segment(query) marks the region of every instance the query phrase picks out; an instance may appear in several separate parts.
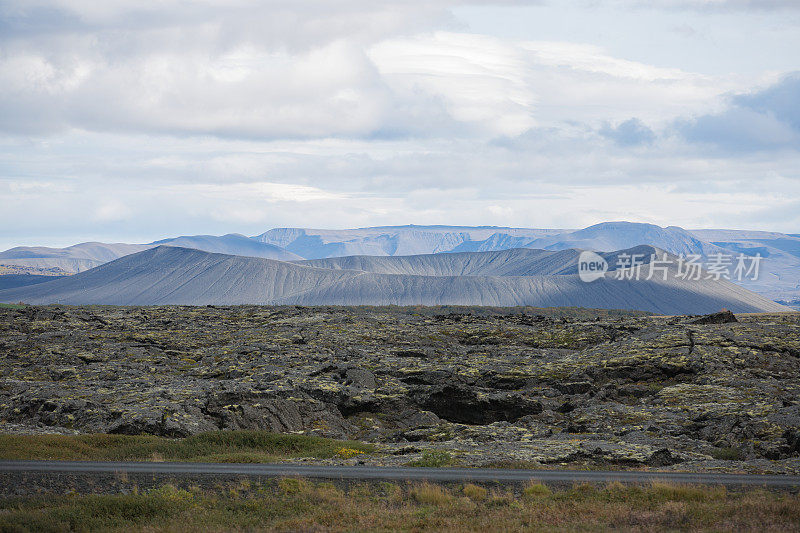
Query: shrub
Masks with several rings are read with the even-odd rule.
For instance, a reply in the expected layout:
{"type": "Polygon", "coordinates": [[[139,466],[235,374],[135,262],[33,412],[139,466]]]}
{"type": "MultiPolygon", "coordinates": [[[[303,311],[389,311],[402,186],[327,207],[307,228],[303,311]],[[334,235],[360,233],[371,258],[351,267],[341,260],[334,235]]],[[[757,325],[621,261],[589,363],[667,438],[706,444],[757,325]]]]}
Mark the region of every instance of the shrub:
{"type": "Polygon", "coordinates": [[[148,491],[147,494],[167,502],[171,502],[175,503],[180,502],[190,502],[194,500],[194,494],[186,490],[178,488],[170,484],[165,484],[158,488],[148,491]]]}
{"type": "Polygon", "coordinates": [[[336,456],[343,458],[351,458],[365,453],[363,451],[350,448],[343,447],[336,450],[336,456]]]}
{"type": "Polygon", "coordinates": [[[295,478],[284,478],[279,481],[278,484],[279,489],[285,494],[298,494],[304,491],[305,487],[305,484],[303,480],[295,478]]]}
{"type": "Polygon", "coordinates": [[[450,453],[442,450],[424,450],[420,459],[408,463],[408,466],[421,467],[443,467],[453,464],[453,459],[450,453]]]}

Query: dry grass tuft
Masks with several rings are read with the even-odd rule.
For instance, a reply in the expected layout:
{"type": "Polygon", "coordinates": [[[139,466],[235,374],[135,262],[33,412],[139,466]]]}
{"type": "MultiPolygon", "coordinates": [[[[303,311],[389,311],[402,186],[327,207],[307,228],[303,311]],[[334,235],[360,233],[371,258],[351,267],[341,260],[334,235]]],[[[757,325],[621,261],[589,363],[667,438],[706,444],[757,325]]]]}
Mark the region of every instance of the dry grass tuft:
{"type": "Polygon", "coordinates": [[[413,487],[410,491],[410,495],[412,499],[418,503],[439,506],[449,503],[453,498],[451,494],[441,487],[441,486],[429,483],[424,483],[413,487]]]}
{"type": "Polygon", "coordinates": [[[463,488],[463,494],[472,500],[478,501],[482,501],[486,499],[488,492],[486,488],[477,485],[471,484],[466,484],[463,488]]]}
{"type": "Polygon", "coordinates": [[[524,496],[531,498],[535,498],[539,497],[548,496],[552,494],[551,489],[545,485],[541,483],[534,482],[530,482],[524,487],[523,492],[524,496]]]}
{"type": "Polygon", "coordinates": [[[724,486],[712,487],[693,486],[661,482],[652,482],[651,489],[658,497],[669,500],[676,501],[693,501],[700,502],[726,499],[727,491],[724,486]]]}

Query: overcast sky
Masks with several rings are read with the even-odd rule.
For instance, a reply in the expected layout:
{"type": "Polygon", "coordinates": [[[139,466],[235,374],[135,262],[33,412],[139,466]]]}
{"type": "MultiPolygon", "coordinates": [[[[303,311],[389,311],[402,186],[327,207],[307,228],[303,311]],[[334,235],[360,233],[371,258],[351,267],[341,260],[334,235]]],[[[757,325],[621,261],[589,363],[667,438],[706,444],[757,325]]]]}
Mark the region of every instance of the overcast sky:
{"type": "Polygon", "coordinates": [[[762,229],[800,234],[800,3],[796,0],[559,0],[500,2],[333,0],[124,0],[0,0],[0,250],[17,245],[66,245],[89,240],[143,242],[184,234],[260,233],[272,227],[292,226],[336,228],[396,224],[453,224],[575,228],[613,219],[670,225],[762,229]]]}

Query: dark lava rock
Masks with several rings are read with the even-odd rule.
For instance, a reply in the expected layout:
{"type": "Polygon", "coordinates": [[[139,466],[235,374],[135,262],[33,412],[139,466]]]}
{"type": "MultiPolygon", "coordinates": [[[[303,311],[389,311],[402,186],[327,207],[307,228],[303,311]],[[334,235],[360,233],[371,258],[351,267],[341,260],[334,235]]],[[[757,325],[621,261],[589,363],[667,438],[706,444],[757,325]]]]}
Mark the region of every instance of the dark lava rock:
{"type": "Polygon", "coordinates": [[[735,323],[739,322],[738,320],[732,312],[728,310],[724,310],[716,313],[706,315],[689,321],[688,324],[704,325],[713,324],[718,324],[735,323]]]}
{"type": "Polygon", "coordinates": [[[582,394],[590,391],[593,387],[592,383],[584,381],[582,382],[575,382],[559,384],[556,384],[555,387],[562,392],[568,394],[582,394]]]}
{"type": "MultiPolygon", "coordinates": [[[[735,327],[697,327],[737,321],[730,312],[699,317],[654,317],[605,311],[505,309],[486,308],[232,307],[29,307],[22,310],[0,309],[0,431],[127,433],[178,437],[211,430],[252,429],[363,439],[398,447],[414,441],[416,450],[445,449],[472,466],[505,460],[555,464],[586,461],[665,468],[683,461],[696,466],[727,449],[742,450],[731,466],[744,470],[758,464],[800,471],[800,319],[799,314],[741,315],[735,327]]],[[[396,460],[417,459],[412,451],[396,460]]]]}
{"type": "Polygon", "coordinates": [[[420,401],[420,406],[434,413],[444,420],[468,424],[486,424],[498,421],[514,421],[526,415],[541,413],[543,409],[541,403],[520,393],[498,392],[485,392],[479,391],[462,384],[446,384],[426,393],[420,401]]]}
{"type": "Polygon", "coordinates": [[[665,447],[652,453],[646,462],[650,466],[661,467],[670,466],[682,462],[682,459],[673,455],[671,451],[665,447]]]}

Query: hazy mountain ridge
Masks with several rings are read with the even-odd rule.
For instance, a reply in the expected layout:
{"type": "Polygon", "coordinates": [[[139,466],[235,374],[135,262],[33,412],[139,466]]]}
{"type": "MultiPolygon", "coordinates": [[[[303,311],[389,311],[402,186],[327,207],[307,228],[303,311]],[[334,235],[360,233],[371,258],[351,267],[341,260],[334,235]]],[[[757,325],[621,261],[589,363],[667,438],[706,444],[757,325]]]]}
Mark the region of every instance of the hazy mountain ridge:
{"type": "Polygon", "coordinates": [[[15,247],[0,253],[0,263],[37,268],[58,268],[68,272],[78,272],[90,269],[128,254],[134,253],[147,249],[146,245],[119,243],[86,242],[63,248],[39,247],[15,247]]]}
{"type": "Polygon", "coordinates": [[[260,242],[240,234],[227,234],[222,236],[204,235],[176,237],[153,242],[149,245],[164,245],[195,249],[215,253],[274,259],[283,261],[300,260],[302,257],[277,246],[266,243],[260,242]]]}
{"type": "Polygon", "coordinates": [[[0,263],[40,268],[59,268],[71,273],[82,272],[124,256],[161,245],[191,248],[210,252],[285,260],[297,260],[301,257],[276,246],[256,241],[240,234],[228,234],[223,236],[201,235],[170,238],[147,244],[136,244],[87,242],[64,248],[32,247],[16,247],[0,253],[0,263]]]}
{"type": "MultiPolygon", "coordinates": [[[[472,243],[476,246],[498,234],[523,239],[519,242],[529,242],[537,238],[561,232],[563,230],[532,229],[520,228],[449,226],[423,226],[410,225],[338,230],[330,230],[295,228],[275,228],[252,238],[257,240],[282,247],[308,259],[317,259],[340,256],[359,255],[389,256],[400,255],[414,255],[456,251],[479,251],[476,249],[457,249],[467,243],[472,243]]],[[[508,246],[516,248],[525,246],[508,246]]]]}

